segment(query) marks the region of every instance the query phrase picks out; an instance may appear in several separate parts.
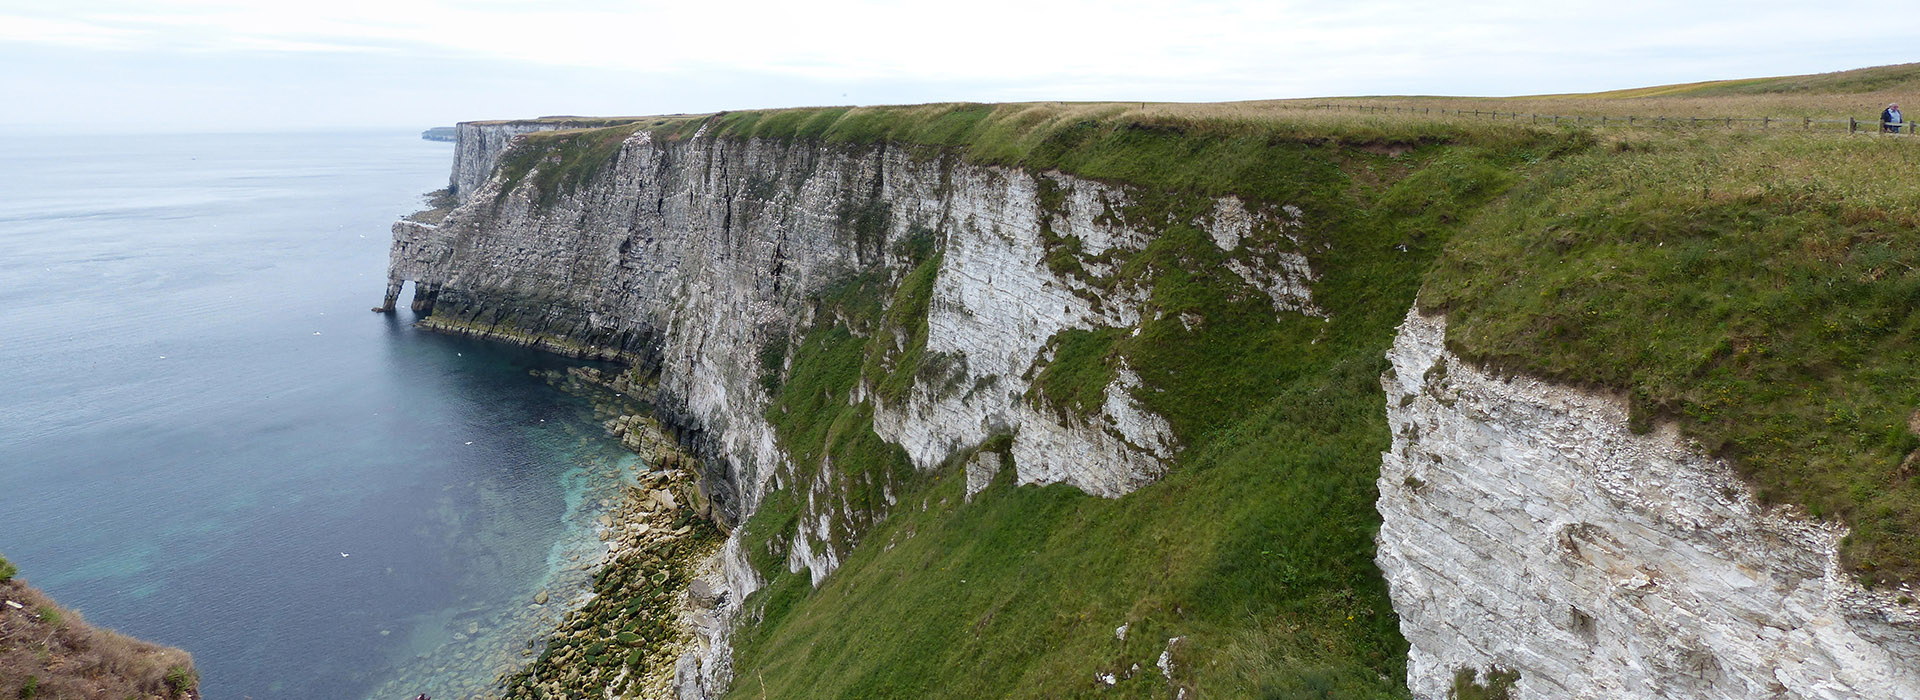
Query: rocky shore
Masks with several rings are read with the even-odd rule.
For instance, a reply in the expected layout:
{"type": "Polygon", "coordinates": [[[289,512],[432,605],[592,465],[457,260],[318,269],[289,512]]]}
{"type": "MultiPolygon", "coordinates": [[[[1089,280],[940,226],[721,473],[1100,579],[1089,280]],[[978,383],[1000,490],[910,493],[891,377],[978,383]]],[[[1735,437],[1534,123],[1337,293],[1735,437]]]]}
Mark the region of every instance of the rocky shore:
{"type": "Polygon", "coordinates": [[[724,538],[705,517],[706,503],[696,485],[698,461],[687,455],[635,395],[646,395],[646,382],[638,372],[574,367],[564,370],[533,370],[557,390],[588,400],[602,428],[640,459],[596,458],[582,466],[582,505],[573,517],[591,520],[592,540],[566,546],[545,586],[522,603],[502,608],[481,604],[421,633],[414,665],[374,693],[374,697],[410,697],[425,690],[434,697],[465,698],[587,697],[613,690],[613,697],[671,697],[675,661],[693,640],[689,626],[720,601],[700,586],[689,586],[724,538]]]}
{"type": "Polygon", "coordinates": [[[698,574],[696,562],[707,559],[723,540],[709,521],[697,517],[681,503],[690,487],[690,475],[684,470],[658,473],[643,486],[631,488],[615,513],[602,519],[609,547],[606,561],[594,577],[593,596],[568,615],[533,662],[505,680],[506,698],[582,697],[608,695],[614,697],[673,698],[674,662],[694,641],[683,619],[692,608],[711,608],[722,602],[701,586],[690,585],[698,574]]]}

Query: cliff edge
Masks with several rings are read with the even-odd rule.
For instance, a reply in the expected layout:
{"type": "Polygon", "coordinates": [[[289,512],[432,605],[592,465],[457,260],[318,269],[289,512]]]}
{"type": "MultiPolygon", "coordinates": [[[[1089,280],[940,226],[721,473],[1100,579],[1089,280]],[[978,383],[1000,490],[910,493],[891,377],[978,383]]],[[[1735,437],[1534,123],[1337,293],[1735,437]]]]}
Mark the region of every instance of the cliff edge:
{"type": "Polygon", "coordinates": [[[86,623],[77,612],[63,608],[24,581],[13,577],[15,567],[0,557],[0,691],[23,700],[34,698],[137,698],[143,700],[172,700],[198,697],[197,679],[190,656],[182,650],[147,643],[86,623]]]}
{"type": "MultiPolygon", "coordinates": [[[[1748,311],[1708,300],[1745,253],[1799,261],[1792,237],[1770,232],[1827,216],[1851,234],[1818,254],[1859,268],[1799,268],[1776,284],[1812,293],[1845,275],[1870,299],[1896,298],[1917,279],[1885,242],[1909,204],[1886,198],[1884,218],[1860,217],[1722,168],[1803,147],[1869,161],[1888,145],[1787,135],[1687,135],[1443,119],[1388,120],[1277,106],[1027,104],[805,109],[639,119],[585,129],[534,123],[463,123],[450,211],[396,223],[386,309],[411,285],[421,326],[628,363],[623,382],[650,388],[657,415],[700,462],[697,494],[726,536],[677,622],[700,640],[674,664],[679,697],[1057,697],[1061,695],[1439,697],[1476,692],[1532,697],[1916,696],[1918,631],[1906,583],[1899,456],[1920,446],[1874,409],[1828,407],[1814,433],[1871,441],[1893,464],[1859,463],[1895,474],[1882,486],[1826,491],[1819,480],[1775,478],[1766,460],[1823,449],[1726,438],[1746,404],[1686,390],[1724,375],[1744,382],[1762,326],[1748,311]],[[1677,178],[1646,195],[1640,165],[1676,159],[1724,176],[1702,191],[1677,178]],[[1667,318],[1709,310],[1732,338],[1712,350],[1667,318]],[[1644,207],[1629,211],[1579,194],[1612,188],[1644,207]],[[1592,344],[1586,329],[1609,329],[1634,358],[1592,344]],[[1675,266],[1653,281],[1622,276],[1651,260],[1675,266]],[[1514,366],[1562,385],[1497,379],[1514,366]],[[1777,501],[1838,508],[1843,524],[1777,501]],[[1524,360],[1502,351],[1502,337],[1537,348],[1524,360]]],[[[1830,347],[1897,336],[1892,315],[1860,312],[1823,331],[1830,347]]],[[[1886,362],[1838,363],[1796,380],[1804,390],[1893,376],[1886,362]]],[[[1837,166],[1803,174],[1841,190],[1855,178],[1837,166]]]]}

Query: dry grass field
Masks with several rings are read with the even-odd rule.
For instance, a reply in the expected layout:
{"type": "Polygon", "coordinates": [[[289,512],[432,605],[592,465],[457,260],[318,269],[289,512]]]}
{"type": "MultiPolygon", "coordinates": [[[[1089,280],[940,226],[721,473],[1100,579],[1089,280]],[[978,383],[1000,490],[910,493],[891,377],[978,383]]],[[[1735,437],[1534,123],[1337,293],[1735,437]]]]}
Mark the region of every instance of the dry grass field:
{"type": "Polygon", "coordinates": [[[192,659],[186,652],[141,641],[85,623],[78,613],[61,607],[39,591],[17,580],[0,581],[0,697],[31,699],[169,700],[198,697],[192,659]]]}

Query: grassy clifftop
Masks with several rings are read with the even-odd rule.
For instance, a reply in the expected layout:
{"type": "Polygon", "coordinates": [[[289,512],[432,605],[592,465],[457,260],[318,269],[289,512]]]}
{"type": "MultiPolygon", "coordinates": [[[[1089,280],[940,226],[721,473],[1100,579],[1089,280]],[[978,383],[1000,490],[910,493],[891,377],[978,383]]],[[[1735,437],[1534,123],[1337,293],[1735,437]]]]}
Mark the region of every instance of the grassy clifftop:
{"type": "Polygon", "coordinates": [[[1920,144],[1901,138],[1706,133],[1680,134],[1610,133],[1589,151],[1544,166],[1504,202],[1457,235],[1428,280],[1424,302],[1455,321],[1450,339],[1466,356],[1513,371],[1627,391],[1638,423],[1673,419],[1709,450],[1729,458],[1754,481],[1763,500],[1802,505],[1815,517],[1840,520],[1854,527],[1843,552],[1863,581],[1890,583],[1920,578],[1920,489],[1916,477],[1920,384],[1920,188],[1893,174],[1912,169],[1920,144]]]}
{"type": "MultiPolygon", "coordinates": [[[[807,109],[651,118],[609,128],[536,134],[503,161],[509,178],[536,176],[547,197],[586,181],[636,129],[667,140],[713,135],[859,147],[886,142],[930,155],[1101,179],[1139,194],[1120,216],[1158,234],[1146,251],[1102,264],[1116,284],[1141,286],[1150,299],[1140,333],[1067,332],[1054,339],[1054,361],[1036,375],[1038,399],[1063,407],[1087,403],[1122,361],[1147,382],[1136,398],[1168,419],[1186,449],[1163,481],[1113,501],[1062,488],[995,486],[966,504],[957,463],[922,475],[872,432],[872,408],[856,386],[886,393],[936,359],[923,355],[926,269],[882,271],[839,288],[799,343],[763,353],[775,405],[769,417],[804,473],[828,461],[857,478],[843,500],[883,510],[873,479],[891,480],[899,506],[864,523],[864,541],[819,589],[781,565],[805,495],[777,490],[747,525],[749,551],[771,585],[748,601],[748,624],[737,638],[735,697],[1165,697],[1182,689],[1235,697],[1401,697],[1406,648],[1372,559],[1379,454],[1388,444],[1378,377],[1395,324],[1415,300],[1450,317],[1455,350],[1483,364],[1629,395],[1638,426],[1669,420],[1747,474],[1763,498],[1852,526],[1844,551],[1855,575],[1875,585],[1920,579],[1920,348],[1920,240],[1920,185],[1910,184],[1920,139],[1756,130],[1553,127],[1437,116],[1369,115],[1263,102],[1205,105],[1052,103],[807,109]],[[1189,222],[1217,195],[1303,209],[1302,252],[1320,274],[1313,295],[1333,319],[1279,317],[1221,266],[1220,252],[1189,222]]],[[[1500,110],[1728,116],[1876,114],[1886,91],[1911,84],[1912,66],[1856,74],[1613,94],[1445,102],[1500,110]]],[[[1058,241],[1056,272],[1084,275],[1071,241],[1058,241]]],[[[1381,104],[1429,104],[1441,98],[1380,98],[1381,104]]]]}
{"type": "Polygon", "coordinates": [[[1732,95],[1752,95],[1801,96],[1830,95],[1844,98],[1887,93],[1913,93],[1920,85],[1920,62],[1807,75],[1722,80],[1621,90],[1594,94],[1590,97],[1615,99],[1663,96],[1682,97],[1708,97],[1732,95]]]}

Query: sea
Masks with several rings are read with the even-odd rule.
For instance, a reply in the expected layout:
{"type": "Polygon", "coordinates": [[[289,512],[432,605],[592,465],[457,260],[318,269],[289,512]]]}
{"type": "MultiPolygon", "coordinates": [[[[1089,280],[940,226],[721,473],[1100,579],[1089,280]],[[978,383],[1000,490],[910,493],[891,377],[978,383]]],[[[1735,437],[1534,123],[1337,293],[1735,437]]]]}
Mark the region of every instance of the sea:
{"type": "Polygon", "coordinates": [[[94,624],[192,652],[209,700],[477,697],[539,649],[533,642],[584,596],[600,544],[592,525],[619,487],[647,468],[606,434],[589,402],[555,388],[549,377],[573,363],[539,353],[417,330],[409,313],[371,314],[383,294],[391,221],[422,206],[422,194],[446,184],[453,146],[421,139],[417,131],[200,135],[0,133],[0,552],[32,583],[94,624]]]}

